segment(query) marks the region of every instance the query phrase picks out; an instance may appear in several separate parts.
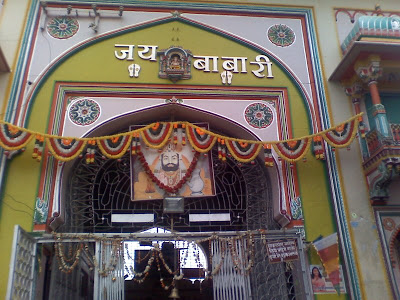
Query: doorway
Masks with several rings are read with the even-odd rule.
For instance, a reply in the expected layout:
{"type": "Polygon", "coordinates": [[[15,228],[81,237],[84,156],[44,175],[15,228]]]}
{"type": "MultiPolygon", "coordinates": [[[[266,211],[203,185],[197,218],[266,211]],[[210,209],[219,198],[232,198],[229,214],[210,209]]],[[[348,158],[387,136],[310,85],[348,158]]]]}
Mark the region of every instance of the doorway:
{"type": "MultiPolygon", "coordinates": [[[[215,196],[184,199],[184,213],[164,213],[162,200],[140,201],[131,201],[131,174],[129,153],[117,160],[105,160],[99,152],[95,154],[94,163],[88,165],[84,159],[77,159],[65,176],[67,183],[64,193],[65,216],[63,224],[57,228],[57,235],[38,240],[41,245],[40,262],[44,267],[36,286],[41,292],[38,299],[114,299],[170,299],[171,295],[180,299],[213,299],[217,300],[262,299],[308,299],[307,276],[301,237],[298,233],[289,231],[282,232],[273,217],[272,187],[269,174],[260,158],[250,164],[242,164],[228,156],[225,162],[219,160],[217,151],[209,151],[214,168],[215,196]],[[269,241],[289,241],[295,241],[299,254],[299,258],[293,261],[272,262],[265,249],[269,241]],[[190,270],[185,270],[181,261],[184,257],[185,246],[179,246],[181,242],[187,245],[194,243],[204,254],[207,264],[199,262],[190,270]],[[145,214],[153,216],[149,222],[113,222],[112,215],[125,213],[145,214]],[[133,260],[140,260],[131,270],[127,262],[129,258],[125,252],[125,245],[129,242],[136,242],[147,245],[148,249],[129,254],[133,260]],[[160,241],[173,244],[168,255],[170,262],[163,263],[160,254],[164,257],[160,241]],[[194,220],[191,216],[200,214],[216,216],[223,215],[229,218],[220,219],[194,220]],[[163,233],[145,233],[152,228],[162,228],[163,233]],[[135,276],[125,277],[130,270],[135,276]]],[[[196,257],[199,251],[186,251],[188,256],[196,257]]]]}

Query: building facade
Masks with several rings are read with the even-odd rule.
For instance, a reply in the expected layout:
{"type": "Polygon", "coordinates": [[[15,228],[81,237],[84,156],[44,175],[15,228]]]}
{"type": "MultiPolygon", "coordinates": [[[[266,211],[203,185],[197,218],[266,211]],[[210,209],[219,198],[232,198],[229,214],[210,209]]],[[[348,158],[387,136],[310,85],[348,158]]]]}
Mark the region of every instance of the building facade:
{"type": "Polygon", "coordinates": [[[3,247],[1,266],[5,273],[0,292],[5,298],[70,299],[146,299],[175,297],[201,299],[307,299],[313,298],[396,299],[400,297],[399,207],[398,190],[400,125],[398,121],[400,13],[395,1],[388,1],[381,7],[370,1],[336,1],[335,5],[311,1],[241,3],[237,2],[107,1],[72,1],[4,0],[0,7],[0,95],[2,102],[0,182],[1,186],[0,237],[3,247]],[[140,249],[147,242],[156,240],[173,242],[157,244],[140,249]],[[142,242],[140,248],[131,249],[128,242],[142,242]],[[185,267],[191,256],[196,267],[185,267]],[[199,259],[204,252],[206,262],[199,259]]]}

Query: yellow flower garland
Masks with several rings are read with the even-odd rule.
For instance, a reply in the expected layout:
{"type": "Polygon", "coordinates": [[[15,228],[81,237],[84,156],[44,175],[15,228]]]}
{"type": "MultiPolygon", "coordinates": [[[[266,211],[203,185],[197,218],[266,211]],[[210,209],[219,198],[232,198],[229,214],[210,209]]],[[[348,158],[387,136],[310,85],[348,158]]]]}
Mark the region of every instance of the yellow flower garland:
{"type": "Polygon", "coordinates": [[[67,157],[59,156],[56,152],[54,148],[53,148],[49,139],[50,139],[49,137],[45,138],[45,139],[50,152],[57,160],[65,162],[70,161],[74,159],[80,155],[85,148],[87,143],[87,141],[83,141],[83,142],[80,148],[74,155],[67,157]]]}
{"type": "MultiPolygon", "coordinates": [[[[160,144],[156,145],[153,144],[148,141],[144,133],[145,128],[141,130],[140,133],[143,140],[148,147],[155,149],[159,149],[163,148],[168,141],[171,135],[173,128],[173,124],[177,124],[177,122],[176,122],[172,124],[171,125],[165,138],[160,144]]],[[[146,129],[155,125],[154,124],[153,122],[152,126],[147,127],[146,129]]],[[[163,123],[161,124],[165,124],[167,123],[163,123]]]]}
{"type": "Polygon", "coordinates": [[[274,149],[281,158],[286,161],[290,163],[296,162],[300,160],[308,153],[311,143],[311,138],[304,137],[303,139],[307,139],[307,144],[305,149],[301,155],[293,159],[287,157],[281,152],[276,144],[276,143],[272,145],[274,149]]]}
{"type": "Polygon", "coordinates": [[[206,149],[202,149],[198,147],[197,146],[193,140],[190,134],[190,128],[188,127],[192,127],[195,129],[200,129],[205,133],[207,132],[202,128],[186,122],[187,123],[184,123],[186,127],[186,135],[192,147],[193,148],[198,152],[202,153],[206,153],[210,151],[210,150],[215,144],[217,140],[218,139],[214,137],[214,138],[210,145],[206,149]]]}
{"type": "MultiPolygon", "coordinates": [[[[113,159],[118,159],[122,157],[126,152],[129,147],[130,147],[132,138],[132,135],[129,135],[128,140],[122,150],[118,154],[114,155],[107,153],[107,152],[99,141],[97,144],[97,145],[100,150],[102,154],[108,158],[113,159]]],[[[118,138],[118,135],[117,137],[114,138],[118,138]]]]}
{"type": "Polygon", "coordinates": [[[22,148],[26,147],[27,144],[33,139],[34,135],[32,135],[27,138],[27,139],[24,143],[19,145],[15,147],[10,147],[6,145],[0,140],[0,146],[4,149],[8,151],[12,151],[21,149],[22,148]]]}
{"type": "MultiPolygon", "coordinates": [[[[226,144],[228,149],[233,157],[240,162],[249,162],[255,159],[261,149],[263,144],[271,144],[276,152],[281,158],[290,163],[295,162],[303,158],[308,151],[311,145],[311,139],[318,136],[322,137],[330,146],[340,148],[347,147],[353,140],[358,130],[359,121],[363,113],[360,113],[336,126],[320,132],[302,137],[279,141],[258,141],[233,138],[217,134],[188,122],[172,122],[165,139],[160,144],[156,145],[149,142],[142,132],[154,126],[158,123],[153,123],[138,129],[123,133],[107,136],[82,138],[72,137],[65,137],[41,133],[20,127],[4,121],[0,121],[0,124],[6,124],[11,128],[32,134],[24,143],[14,147],[9,147],[0,141],[0,146],[6,150],[18,150],[23,148],[32,140],[34,136],[40,136],[44,138],[48,144],[49,150],[55,158],[61,161],[69,161],[75,158],[82,153],[84,146],[82,146],[79,151],[71,157],[68,158],[57,155],[49,142],[48,138],[65,139],[74,139],[78,141],[85,141],[84,145],[89,141],[95,141],[103,155],[112,159],[117,159],[122,157],[126,152],[131,142],[133,135],[141,135],[143,140],[148,147],[155,149],[161,149],[170,140],[174,125],[183,125],[186,129],[186,135],[192,147],[198,152],[205,153],[209,151],[215,144],[218,138],[224,140],[235,141],[246,145],[246,143],[259,145],[255,154],[250,159],[243,159],[237,156],[231,148],[228,142],[226,144]],[[275,144],[300,140],[308,137],[307,146],[303,154],[294,159],[287,158],[278,148],[275,144]],[[348,142],[344,144],[337,144],[326,137],[326,133],[346,124],[354,120],[354,129],[348,142]],[[128,136],[128,141],[120,153],[116,155],[108,154],[99,141],[108,139],[118,138],[122,136],[128,136]],[[206,134],[210,135],[215,138],[207,149],[201,149],[195,145],[188,131],[189,126],[196,130],[200,130],[206,134]]],[[[169,122],[161,122],[160,124],[166,124],[169,122]]]]}
{"type": "Polygon", "coordinates": [[[228,141],[230,141],[230,139],[226,140],[226,143],[225,143],[230,153],[235,159],[236,160],[240,162],[245,163],[253,161],[258,155],[262,147],[262,145],[260,144],[254,146],[257,147],[257,148],[255,152],[250,158],[246,159],[245,159],[238,157],[228,141]]]}
{"type": "Polygon", "coordinates": [[[326,136],[326,131],[321,133],[321,134],[324,139],[330,146],[338,148],[342,148],[347,147],[350,145],[354,138],[357,133],[359,124],[359,120],[357,117],[354,122],[354,127],[351,137],[347,143],[343,144],[337,144],[333,142],[328,138],[326,136]]]}

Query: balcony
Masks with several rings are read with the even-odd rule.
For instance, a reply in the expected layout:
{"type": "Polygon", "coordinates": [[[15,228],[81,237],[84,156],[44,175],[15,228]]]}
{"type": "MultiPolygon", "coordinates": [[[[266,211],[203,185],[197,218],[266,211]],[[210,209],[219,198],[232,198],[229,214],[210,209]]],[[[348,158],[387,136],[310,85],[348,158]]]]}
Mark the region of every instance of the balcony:
{"type": "Polygon", "coordinates": [[[354,75],[354,66],[357,60],[363,59],[372,53],[381,57],[382,61],[389,60],[398,60],[398,54],[400,50],[400,20],[398,17],[368,16],[360,16],[356,22],[353,28],[340,46],[344,56],[339,64],[329,78],[332,81],[339,81],[348,80],[354,75]]]}
{"type": "Polygon", "coordinates": [[[376,162],[384,160],[393,163],[398,160],[400,165],[400,124],[390,124],[391,133],[391,137],[385,137],[375,129],[370,131],[366,134],[365,138],[367,149],[367,153],[364,154],[364,169],[369,169],[372,164],[373,166],[376,162]]]}
{"type": "Polygon", "coordinates": [[[390,124],[391,133],[391,137],[385,137],[375,129],[368,132],[365,137],[365,146],[363,167],[369,185],[370,199],[373,205],[380,205],[385,203],[389,196],[387,188],[395,177],[399,176],[400,172],[400,124],[394,124],[390,124]]]}

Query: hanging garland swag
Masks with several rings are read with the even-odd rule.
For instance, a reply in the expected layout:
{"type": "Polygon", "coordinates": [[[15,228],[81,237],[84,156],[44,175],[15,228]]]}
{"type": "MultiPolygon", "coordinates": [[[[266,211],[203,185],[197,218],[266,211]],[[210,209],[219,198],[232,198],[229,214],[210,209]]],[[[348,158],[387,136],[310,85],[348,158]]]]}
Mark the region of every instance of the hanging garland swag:
{"type": "MultiPolygon", "coordinates": [[[[142,272],[136,272],[133,267],[125,265],[125,270],[129,273],[134,275],[133,280],[139,283],[143,283],[148,276],[154,262],[156,262],[158,271],[161,272],[161,266],[171,275],[173,275],[173,282],[184,279],[184,275],[181,271],[180,265],[175,271],[167,264],[165,259],[158,243],[153,244],[153,247],[144,258],[135,259],[130,253],[126,243],[124,252],[124,240],[104,237],[97,237],[90,234],[78,237],[73,234],[53,233],[55,252],[59,266],[59,270],[65,273],[70,274],[78,264],[82,253],[84,251],[89,262],[90,270],[96,268],[102,277],[106,277],[112,274],[116,269],[118,260],[122,257],[124,260],[126,255],[128,259],[137,263],[147,260],[147,264],[142,272]],[[87,242],[82,241],[87,238],[93,239],[104,245],[111,245],[111,251],[113,255],[106,259],[103,252],[99,262],[94,254],[90,252],[90,248],[87,242]],[[64,239],[72,239],[78,239],[74,252],[73,245],[69,246],[69,254],[65,253],[64,239]]],[[[221,237],[216,234],[200,239],[191,241],[192,245],[196,245],[197,253],[193,252],[195,260],[199,269],[203,269],[207,278],[211,278],[219,273],[223,263],[227,255],[231,256],[235,271],[240,274],[249,275],[251,270],[254,266],[255,256],[255,234],[260,233],[262,243],[265,248],[267,244],[264,228],[254,231],[248,231],[245,233],[230,237],[221,237]],[[205,242],[209,243],[209,265],[207,269],[200,263],[199,245],[205,242]],[[212,241],[219,241],[221,244],[221,256],[218,263],[212,267],[212,259],[214,255],[211,245],[212,241]],[[244,247],[245,251],[244,250],[240,256],[238,247],[244,247]]],[[[168,287],[161,276],[160,283],[166,289],[170,288],[168,287]]],[[[175,241],[182,240],[178,237],[175,241]]],[[[189,250],[186,254],[188,257],[189,250]]]]}
{"type": "Polygon", "coordinates": [[[132,155],[140,153],[139,135],[147,146],[154,149],[162,149],[174,134],[174,143],[176,143],[178,128],[182,133],[182,144],[186,143],[185,135],[195,152],[206,153],[210,151],[217,141],[221,159],[225,160],[226,148],[234,159],[240,162],[247,163],[254,160],[263,148],[266,166],[272,166],[270,148],[274,149],[280,158],[290,163],[300,160],[307,154],[312,142],[314,143],[314,151],[318,159],[324,158],[318,146],[323,138],[332,148],[339,148],[348,147],[357,133],[362,112],[337,126],[315,134],[298,138],[280,141],[259,141],[238,139],[220,135],[195,125],[188,122],[157,122],[135,130],[110,136],[106,136],[90,138],[64,137],[35,132],[0,120],[0,146],[7,151],[23,150],[30,141],[35,137],[35,145],[32,157],[40,161],[45,145],[56,159],[65,162],[72,160],[81,155],[86,150],[86,162],[91,163],[94,159],[94,150],[96,146],[104,156],[111,159],[120,159],[132,144],[132,155]]]}

